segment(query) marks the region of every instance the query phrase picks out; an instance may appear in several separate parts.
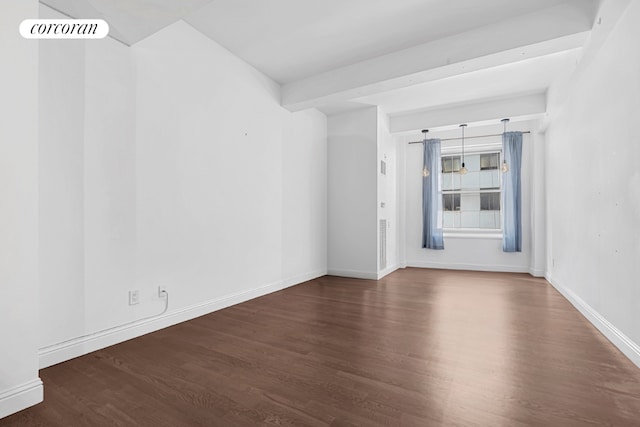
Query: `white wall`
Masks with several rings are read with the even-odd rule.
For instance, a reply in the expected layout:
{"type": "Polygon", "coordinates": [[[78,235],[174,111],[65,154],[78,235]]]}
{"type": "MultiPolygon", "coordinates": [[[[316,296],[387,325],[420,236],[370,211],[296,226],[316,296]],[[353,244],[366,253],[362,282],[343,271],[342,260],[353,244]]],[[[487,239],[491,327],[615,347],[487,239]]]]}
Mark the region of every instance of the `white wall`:
{"type": "MultiPolygon", "coordinates": [[[[46,40],[40,41],[40,165],[40,284],[40,349],[41,365],[45,366],[73,356],[75,352],[65,353],[67,346],[84,342],[77,338],[136,319],[143,313],[141,307],[127,307],[128,290],[136,288],[135,265],[135,79],[132,56],[129,48],[110,38],[88,41],[46,40]]],[[[41,4],[40,16],[44,18],[65,18],[60,14],[41,4]]]]}
{"type": "Polygon", "coordinates": [[[88,40],[85,46],[84,154],[83,158],[84,186],[84,244],[85,334],[133,320],[151,312],[142,306],[128,310],[128,290],[136,288],[135,253],[136,244],[135,235],[136,190],[135,95],[134,67],[130,48],[110,38],[99,40],[88,40]]]}
{"type": "Polygon", "coordinates": [[[369,107],[341,114],[329,116],[327,120],[328,148],[328,274],[350,277],[377,279],[378,275],[377,241],[378,193],[377,184],[378,160],[378,111],[377,107],[369,107]]]}
{"type": "Polygon", "coordinates": [[[32,40],[25,40],[19,35],[18,28],[21,20],[38,17],[38,3],[34,0],[4,0],[0,17],[0,48],[3,58],[0,74],[0,115],[2,119],[0,132],[0,296],[0,418],[42,401],[43,389],[38,374],[37,345],[38,323],[38,146],[38,43],[32,40]]]}
{"type": "Polygon", "coordinates": [[[40,286],[54,304],[41,304],[40,366],[48,365],[260,295],[326,274],[326,117],[315,110],[292,114],[279,106],[279,86],[183,22],[179,22],[129,48],[111,39],[85,41],[83,46],[60,41],[43,44],[43,56],[51,67],[41,67],[41,112],[50,117],[41,124],[51,130],[45,141],[50,157],[43,159],[41,180],[52,182],[41,196],[47,202],[44,214],[52,219],[41,222],[43,253],[40,273],[53,272],[40,286]],[[157,295],[157,286],[164,285],[170,294],[169,312],[150,322],[129,323],[161,312],[164,305],[157,295]],[[141,304],[128,306],[128,290],[139,289],[141,304]],[[61,82],[68,87],[71,97],[53,99],[61,82]]]}
{"type": "MultiPolygon", "coordinates": [[[[523,236],[522,253],[506,253],[502,251],[502,237],[485,237],[445,234],[445,250],[430,250],[421,248],[422,224],[422,144],[408,144],[408,142],[422,140],[422,134],[403,135],[397,138],[400,161],[399,167],[403,168],[401,175],[403,189],[400,193],[402,246],[401,263],[408,266],[430,268],[525,272],[542,275],[544,270],[537,265],[532,255],[540,245],[544,248],[544,231],[533,227],[533,213],[535,209],[540,217],[544,211],[543,206],[533,206],[533,179],[544,170],[543,160],[541,156],[534,157],[534,146],[544,144],[544,139],[537,134],[535,124],[531,122],[517,122],[510,125],[509,130],[533,131],[531,134],[525,134],[523,140],[522,179],[522,226],[523,236]]],[[[486,126],[469,126],[464,135],[469,136],[501,133],[503,129],[502,124],[486,126]]],[[[457,129],[453,131],[430,132],[428,138],[458,138],[462,134],[457,129]]],[[[480,144],[502,141],[497,137],[491,140],[482,138],[466,140],[465,147],[470,148],[480,144]]],[[[460,146],[460,141],[443,141],[442,148],[460,146]]]]}
{"type": "MultiPolygon", "coordinates": [[[[51,345],[83,334],[85,321],[84,256],[84,181],[85,50],[84,41],[76,40],[61,41],[41,40],[39,54],[39,162],[39,239],[40,347],[51,345]]],[[[49,19],[65,17],[40,4],[40,17],[49,19]]]]}
{"type": "MultiPolygon", "coordinates": [[[[396,141],[389,131],[389,117],[379,108],[377,121],[378,137],[378,201],[377,205],[378,215],[378,219],[387,219],[387,268],[378,267],[378,279],[394,271],[399,267],[398,256],[398,220],[397,165],[396,141]],[[386,175],[380,174],[380,161],[386,161],[386,175]]],[[[378,244],[378,254],[380,251],[380,244],[378,244]]],[[[378,235],[380,231],[378,227],[378,235]]]]}
{"type": "Polygon", "coordinates": [[[314,276],[326,275],[327,267],[327,124],[326,116],[316,110],[306,110],[292,114],[284,113],[284,127],[282,175],[283,196],[282,219],[283,238],[282,275],[285,284],[298,283],[309,278],[310,273],[314,276]]]}
{"type": "Polygon", "coordinates": [[[278,284],[282,276],[282,114],[277,102],[277,87],[222,48],[183,22],[179,22],[135,45],[137,77],[137,240],[138,284],[149,290],[165,282],[177,306],[187,306],[262,286],[278,284]]]}
{"type": "MultiPolygon", "coordinates": [[[[637,282],[640,275],[640,181],[638,131],[638,116],[640,112],[640,57],[637,46],[640,35],[640,2],[631,2],[599,49],[593,45],[585,54],[586,59],[569,80],[551,89],[549,110],[553,117],[546,134],[547,179],[548,279],[584,313],[607,337],[640,367],[640,287],[637,282]]],[[[613,16],[607,13],[607,6],[615,6],[615,2],[604,2],[600,14],[604,25],[612,23],[613,16]]],[[[597,40],[600,29],[597,25],[591,38],[597,40]]]]}

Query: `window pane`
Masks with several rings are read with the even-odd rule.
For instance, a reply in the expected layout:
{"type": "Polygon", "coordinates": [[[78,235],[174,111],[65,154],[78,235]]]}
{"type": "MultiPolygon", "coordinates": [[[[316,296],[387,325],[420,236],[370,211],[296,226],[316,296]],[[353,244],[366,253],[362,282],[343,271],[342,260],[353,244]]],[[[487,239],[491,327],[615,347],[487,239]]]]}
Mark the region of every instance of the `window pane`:
{"type": "Polygon", "coordinates": [[[449,157],[442,157],[441,161],[442,163],[442,171],[443,173],[450,172],[451,166],[451,158],[449,157]]]}
{"type": "Polygon", "coordinates": [[[460,209],[460,194],[443,194],[443,210],[446,211],[459,211],[460,209]]]}
{"type": "Polygon", "coordinates": [[[496,169],[492,170],[484,170],[480,172],[480,189],[500,189],[500,182],[499,171],[496,169]]]}
{"type": "Polygon", "coordinates": [[[490,153],[486,154],[480,154],[480,169],[483,170],[498,169],[499,153],[490,153]]]}
{"type": "Polygon", "coordinates": [[[479,227],[485,229],[500,229],[500,212],[496,211],[482,211],[478,214],[480,214],[480,223],[479,227]]]}
{"type": "Polygon", "coordinates": [[[493,193],[480,193],[480,210],[485,211],[500,211],[500,193],[497,192],[493,193]]]}
{"type": "Polygon", "coordinates": [[[449,190],[460,190],[460,175],[456,173],[442,173],[442,190],[446,191],[449,190]]]}
{"type": "Polygon", "coordinates": [[[455,227],[454,216],[457,213],[451,212],[445,212],[443,218],[443,227],[446,228],[453,228],[455,227]]]}
{"type": "Polygon", "coordinates": [[[441,158],[442,164],[442,173],[458,172],[460,168],[460,156],[447,156],[441,158]]]}
{"type": "Polygon", "coordinates": [[[480,187],[480,172],[473,172],[470,168],[470,171],[466,174],[461,176],[461,183],[462,189],[469,190],[478,190],[480,187]]]}
{"type": "Polygon", "coordinates": [[[480,210],[480,194],[476,193],[468,194],[462,194],[461,201],[461,210],[464,212],[476,212],[480,210]]]}
{"type": "Polygon", "coordinates": [[[466,154],[464,160],[465,162],[465,166],[471,174],[471,172],[475,172],[477,173],[480,169],[480,155],[478,154],[466,154]]]}
{"type": "Polygon", "coordinates": [[[479,219],[479,212],[475,211],[469,212],[463,211],[461,214],[461,228],[479,228],[480,224],[479,219]]]}
{"type": "Polygon", "coordinates": [[[448,176],[451,176],[452,180],[452,190],[460,190],[461,188],[461,175],[458,173],[449,173],[448,176]]]}

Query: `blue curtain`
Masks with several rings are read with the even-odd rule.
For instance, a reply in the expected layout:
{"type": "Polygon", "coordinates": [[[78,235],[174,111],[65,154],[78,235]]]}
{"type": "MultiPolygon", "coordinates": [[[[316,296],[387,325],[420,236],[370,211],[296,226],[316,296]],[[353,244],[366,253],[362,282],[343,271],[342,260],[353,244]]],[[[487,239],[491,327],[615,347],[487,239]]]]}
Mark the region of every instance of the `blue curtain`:
{"type": "Polygon", "coordinates": [[[422,247],[430,249],[444,249],[442,223],[442,198],[440,190],[440,183],[441,143],[440,139],[425,140],[423,144],[424,148],[423,171],[428,171],[427,177],[423,172],[423,230],[422,247]]]}
{"type": "Polygon", "coordinates": [[[505,132],[503,135],[503,156],[509,168],[509,169],[503,176],[502,201],[503,199],[503,252],[521,252],[522,240],[521,201],[521,170],[522,148],[522,132],[505,132]]]}

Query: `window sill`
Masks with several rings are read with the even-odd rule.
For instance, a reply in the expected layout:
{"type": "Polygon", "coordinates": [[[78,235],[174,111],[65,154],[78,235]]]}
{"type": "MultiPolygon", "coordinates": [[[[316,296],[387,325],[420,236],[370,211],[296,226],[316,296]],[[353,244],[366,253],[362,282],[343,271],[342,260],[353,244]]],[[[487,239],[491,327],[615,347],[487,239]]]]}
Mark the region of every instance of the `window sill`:
{"type": "Polygon", "coordinates": [[[493,239],[500,240],[504,237],[501,230],[466,229],[444,229],[443,234],[444,238],[459,238],[486,239],[493,239]]]}

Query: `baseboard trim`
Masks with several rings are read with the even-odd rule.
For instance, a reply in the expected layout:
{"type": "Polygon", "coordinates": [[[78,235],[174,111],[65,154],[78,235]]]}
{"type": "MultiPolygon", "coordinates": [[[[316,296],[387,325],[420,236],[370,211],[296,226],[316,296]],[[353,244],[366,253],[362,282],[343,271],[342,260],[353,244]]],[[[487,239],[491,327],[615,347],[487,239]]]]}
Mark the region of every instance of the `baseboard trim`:
{"type": "Polygon", "coordinates": [[[287,279],[283,280],[283,289],[292,286],[299,284],[327,275],[327,269],[320,269],[314,271],[303,274],[287,279]]]}
{"type": "Polygon", "coordinates": [[[545,271],[543,270],[531,268],[529,270],[529,274],[533,276],[534,277],[538,277],[542,278],[545,277],[545,271]]]}
{"type": "Polygon", "coordinates": [[[37,404],[43,401],[43,384],[39,377],[37,379],[30,381],[0,393],[0,419],[37,404]]]}
{"type": "Polygon", "coordinates": [[[327,274],[333,276],[352,278],[364,279],[371,280],[378,280],[378,273],[376,272],[363,271],[353,270],[328,269],[327,274]]]}
{"type": "Polygon", "coordinates": [[[306,281],[325,275],[326,270],[318,270],[281,281],[276,282],[199,303],[172,311],[160,316],[135,323],[114,327],[104,331],[40,348],[38,352],[40,369],[48,367],[128,340],[232,306],[255,298],[269,294],[306,281]]]}
{"type": "Polygon", "coordinates": [[[448,263],[443,263],[419,261],[407,261],[407,267],[426,268],[438,269],[457,270],[482,271],[497,272],[529,273],[530,271],[528,266],[491,265],[485,264],[448,263]]]}
{"type": "Polygon", "coordinates": [[[597,311],[572,291],[553,278],[549,273],[544,276],[548,282],[561,294],[592,324],[615,346],[628,358],[637,366],[640,368],[640,346],[628,337],[607,320],[597,311]]]}
{"type": "Polygon", "coordinates": [[[400,266],[399,265],[395,265],[391,267],[389,267],[379,272],[377,276],[377,280],[379,280],[392,273],[400,268],[400,266]]]}

